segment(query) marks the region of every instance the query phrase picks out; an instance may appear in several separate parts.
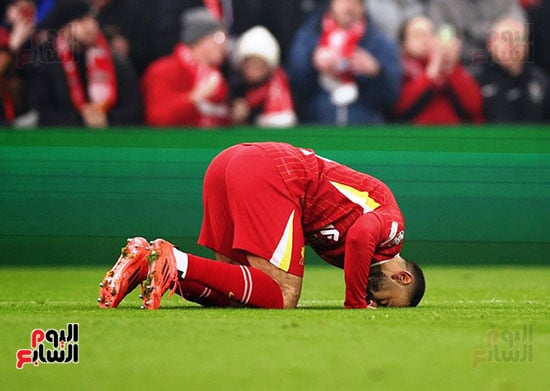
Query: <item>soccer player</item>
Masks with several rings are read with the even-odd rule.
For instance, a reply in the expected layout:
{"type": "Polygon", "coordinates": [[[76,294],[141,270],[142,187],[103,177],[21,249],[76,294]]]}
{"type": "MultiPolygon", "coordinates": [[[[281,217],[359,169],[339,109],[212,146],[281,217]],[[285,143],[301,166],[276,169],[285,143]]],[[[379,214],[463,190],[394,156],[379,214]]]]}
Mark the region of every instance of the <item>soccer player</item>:
{"type": "Polygon", "coordinates": [[[182,252],[167,241],[158,239],[150,243],[139,237],[130,239],[117,262],[101,283],[99,302],[101,307],[116,307],[127,294],[142,282],[143,308],[158,309],[163,295],[170,288],[187,299],[208,306],[240,305],[263,308],[295,308],[298,304],[304,271],[304,245],[309,245],[327,262],[345,270],[345,308],[364,308],[382,306],[416,306],[422,298],[425,288],[423,273],[417,265],[399,256],[405,234],[403,216],[390,189],[378,179],[317,155],[312,150],[299,148],[284,143],[269,142],[236,145],[221,152],[210,164],[205,175],[203,192],[204,217],[198,243],[215,251],[215,261],[182,252]]]}

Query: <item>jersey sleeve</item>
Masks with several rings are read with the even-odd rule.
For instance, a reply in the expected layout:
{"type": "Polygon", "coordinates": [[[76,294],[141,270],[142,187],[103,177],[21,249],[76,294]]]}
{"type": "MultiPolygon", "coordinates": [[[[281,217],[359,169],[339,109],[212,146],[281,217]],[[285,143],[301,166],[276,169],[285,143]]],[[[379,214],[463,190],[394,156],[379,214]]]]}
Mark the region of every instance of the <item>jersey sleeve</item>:
{"type": "Polygon", "coordinates": [[[404,225],[400,211],[395,208],[386,208],[363,215],[357,219],[348,232],[345,248],[344,267],[346,289],[345,308],[367,308],[366,295],[369,275],[372,263],[391,259],[400,253],[404,236],[404,225]]]}
{"type": "Polygon", "coordinates": [[[369,213],[360,217],[348,231],[345,247],[344,270],[346,288],[345,297],[345,308],[367,308],[366,294],[371,263],[377,246],[381,241],[382,235],[382,224],[378,217],[373,213],[369,213]]]}

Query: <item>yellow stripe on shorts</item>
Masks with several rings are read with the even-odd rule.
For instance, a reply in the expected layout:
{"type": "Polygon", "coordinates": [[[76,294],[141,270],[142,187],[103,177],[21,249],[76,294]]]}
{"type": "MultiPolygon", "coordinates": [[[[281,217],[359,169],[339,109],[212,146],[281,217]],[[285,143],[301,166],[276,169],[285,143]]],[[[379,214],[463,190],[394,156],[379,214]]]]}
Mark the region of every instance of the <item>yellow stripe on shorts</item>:
{"type": "Polygon", "coordinates": [[[270,260],[273,265],[286,272],[289,270],[292,256],[293,236],[293,230],[295,210],[294,212],[293,210],[289,218],[282,236],[270,260]]]}

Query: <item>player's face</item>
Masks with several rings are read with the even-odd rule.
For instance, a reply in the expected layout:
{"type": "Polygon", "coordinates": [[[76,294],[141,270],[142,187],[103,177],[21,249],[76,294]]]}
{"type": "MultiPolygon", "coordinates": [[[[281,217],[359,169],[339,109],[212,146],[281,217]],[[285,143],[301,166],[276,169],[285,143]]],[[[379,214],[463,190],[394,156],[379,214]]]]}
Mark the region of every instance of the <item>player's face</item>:
{"type": "Polygon", "coordinates": [[[380,270],[373,270],[369,277],[367,299],[369,306],[374,307],[405,307],[409,305],[409,300],[405,292],[399,284],[398,284],[380,270]]]}
{"type": "Polygon", "coordinates": [[[409,307],[409,301],[407,297],[401,292],[397,290],[391,290],[390,289],[374,293],[369,292],[367,296],[367,301],[370,307],[409,307]]]}

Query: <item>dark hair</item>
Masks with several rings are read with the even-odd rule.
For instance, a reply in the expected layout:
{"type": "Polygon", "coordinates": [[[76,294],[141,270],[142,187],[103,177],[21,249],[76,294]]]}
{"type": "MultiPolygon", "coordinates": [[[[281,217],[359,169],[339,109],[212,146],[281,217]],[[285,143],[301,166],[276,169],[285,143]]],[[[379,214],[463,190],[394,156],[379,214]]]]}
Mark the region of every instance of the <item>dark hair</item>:
{"type": "Polygon", "coordinates": [[[420,302],[425,292],[425,278],[422,269],[415,263],[411,261],[406,260],[406,265],[407,269],[413,276],[413,281],[410,288],[410,301],[409,306],[416,307],[420,302]]]}

